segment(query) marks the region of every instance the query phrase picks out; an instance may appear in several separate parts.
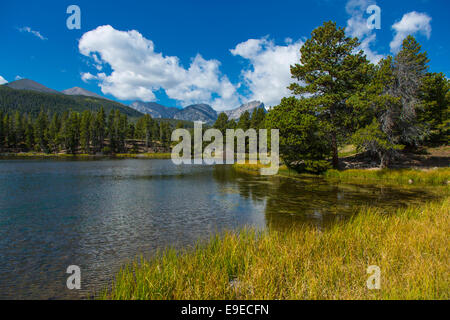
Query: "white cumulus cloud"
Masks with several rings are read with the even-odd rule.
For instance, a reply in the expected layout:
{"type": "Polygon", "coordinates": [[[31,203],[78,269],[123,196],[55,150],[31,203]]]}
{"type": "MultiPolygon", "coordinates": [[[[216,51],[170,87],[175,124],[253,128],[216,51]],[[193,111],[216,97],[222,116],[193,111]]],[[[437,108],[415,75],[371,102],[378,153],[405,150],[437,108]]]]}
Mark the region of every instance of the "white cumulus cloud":
{"type": "Polygon", "coordinates": [[[45,37],[38,31],[33,30],[29,27],[22,27],[17,29],[21,32],[31,33],[29,34],[31,34],[42,40],[49,40],[45,37]]]}
{"type": "Polygon", "coordinates": [[[413,35],[417,33],[424,35],[429,39],[431,35],[432,28],[431,27],[431,22],[432,18],[426,14],[413,11],[403,15],[402,19],[398,22],[395,23],[392,27],[395,33],[394,38],[390,44],[391,52],[395,53],[399,51],[403,41],[408,35],[413,35]]]}
{"type": "Polygon", "coordinates": [[[249,100],[258,100],[263,101],[266,105],[271,106],[279,104],[281,98],[291,95],[290,91],[286,87],[294,81],[291,77],[290,66],[300,62],[300,49],[304,43],[300,40],[294,43],[289,37],[285,41],[285,45],[277,45],[266,37],[259,39],[250,39],[237,45],[234,49],[230,50],[233,55],[241,57],[249,61],[250,68],[242,71],[242,76],[245,84],[250,91],[249,100]]]}
{"type": "Polygon", "coordinates": [[[352,37],[357,37],[360,41],[360,45],[358,50],[363,50],[366,55],[368,60],[375,64],[379,62],[384,56],[371,49],[371,47],[376,41],[376,29],[370,29],[367,24],[367,20],[369,16],[366,12],[367,8],[371,5],[376,5],[376,2],[372,0],[349,0],[346,5],[346,11],[351,17],[347,21],[346,34],[352,37]]]}
{"type": "Polygon", "coordinates": [[[116,30],[112,26],[104,25],[85,33],[79,41],[79,49],[82,54],[92,59],[96,65],[109,65],[111,69],[110,73],[101,72],[93,74],[88,72],[82,74],[82,81],[97,80],[104,94],[110,94],[122,100],[156,101],[155,91],[164,90],[168,97],[179,101],[184,105],[203,102],[209,103],[217,110],[223,110],[235,107],[240,104],[240,97],[236,90],[236,86],[229,81],[228,77],[219,71],[220,62],[216,60],[206,60],[199,54],[192,59],[188,68],[184,67],[177,56],[166,56],[159,52],[156,52],[154,43],[135,30],[127,31],[116,30]]]}

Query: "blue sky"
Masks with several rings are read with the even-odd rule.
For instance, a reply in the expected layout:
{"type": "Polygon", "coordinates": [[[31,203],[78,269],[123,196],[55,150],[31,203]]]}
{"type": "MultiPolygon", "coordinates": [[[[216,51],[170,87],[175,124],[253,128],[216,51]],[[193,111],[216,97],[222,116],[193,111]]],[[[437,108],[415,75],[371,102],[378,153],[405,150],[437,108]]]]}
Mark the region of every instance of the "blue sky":
{"type": "Polygon", "coordinates": [[[375,62],[382,57],[394,53],[400,40],[409,33],[413,33],[430,56],[430,71],[450,74],[449,61],[450,49],[448,41],[450,0],[413,0],[403,1],[373,0],[261,1],[240,0],[206,1],[197,0],[169,1],[42,1],[3,1],[0,5],[0,29],[2,46],[0,52],[0,82],[24,78],[32,79],[57,90],[78,86],[125,103],[135,100],[153,101],[172,106],[185,106],[192,103],[209,103],[217,110],[229,109],[253,99],[261,100],[268,105],[277,104],[288,92],[285,87],[290,83],[289,66],[300,58],[299,49],[314,28],[329,20],[333,20],[346,29],[348,34],[360,36],[368,57],[375,62]],[[370,30],[365,26],[368,15],[365,11],[371,3],[381,7],[381,30],[370,30]],[[77,4],[81,10],[81,30],[69,30],[66,26],[67,6],[77,4]]]}

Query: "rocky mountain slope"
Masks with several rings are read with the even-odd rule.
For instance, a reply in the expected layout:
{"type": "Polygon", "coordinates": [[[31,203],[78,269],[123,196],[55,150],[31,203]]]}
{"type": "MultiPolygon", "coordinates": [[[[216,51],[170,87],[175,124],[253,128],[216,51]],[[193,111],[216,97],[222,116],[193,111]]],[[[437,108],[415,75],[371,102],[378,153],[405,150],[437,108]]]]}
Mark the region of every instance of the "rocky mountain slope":
{"type": "Polygon", "coordinates": [[[157,118],[172,119],[176,113],[180,111],[180,109],[173,107],[167,107],[157,103],[152,102],[144,103],[146,102],[136,101],[129,106],[132,108],[142,113],[146,114],[150,114],[153,118],[157,118]]]}
{"type": "Polygon", "coordinates": [[[251,115],[257,108],[263,108],[265,111],[265,107],[263,102],[257,101],[251,101],[235,109],[230,110],[226,111],[225,112],[230,120],[232,119],[237,120],[245,111],[249,111],[251,115]]]}
{"type": "Polygon", "coordinates": [[[174,115],[174,119],[180,120],[195,121],[199,121],[207,123],[214,123],[218,116],[216,111],[210,106],[206,104],[194,104],[196,105],[191,105],[179,111],[174,115]]]}
{"type": "Polygon", "coordinates": [[[45,93],[48,93],[61,94],[57,91],[49,88],[39,83],[29,79],[22,79],[20,80],[14,81],[4,85],[4,86],[8,87],[12,89],[21,90],[27,90],[45,93]]]}
{"type": "Polygon", "coordinates": [[[68,89],[61,91],[61,93],[68,95],[81,96],[85,96],[98,98],[105,99],[105,98],[95,93],[79,87],[75,87],[68,89]]]}

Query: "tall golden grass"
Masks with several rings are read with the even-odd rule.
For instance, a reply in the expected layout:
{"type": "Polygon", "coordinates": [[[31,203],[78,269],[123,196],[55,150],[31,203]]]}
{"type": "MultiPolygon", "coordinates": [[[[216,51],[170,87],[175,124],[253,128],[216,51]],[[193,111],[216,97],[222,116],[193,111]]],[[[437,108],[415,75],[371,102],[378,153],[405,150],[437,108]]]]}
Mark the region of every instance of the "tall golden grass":
{"type": "Polygon", "coordinates": [[[367,208],[346,222],[338,223],[323,232],[308,225],[285,232],[271,231],[260,232],[250,229],[235,233],[231,232],[211,238],[209,242],[198,244],[195,248],[182,251],[170,250],[159,253],[149,260],[142,259],[124,267],[117,275],[111,287],[99,296],[103,299],[450,299],[450,196],[443,201],[389,212],[367,208]],[[369,290],[365,284],[369,276],[366,271],[371,264],[381,267],[381,290],[369,290]]]}
{"type": "MultiPolygon", "coordinates": [[[[450,168],[440,168],[424,170],[414,169],[386,169],[382,170],[356,169],[342,170],[342,171],[330,169],[321,175],[304,174],[295,172],[283,165],[279,168],[278,176],[303,177],[322,177],[333,182],[366,182],[370,183],[397,184],[409,184],[444,185],[450,185],[450,168]]],[[[259,164],[247,164],[233,164],[234,169],[251,173],[259,174],[261,169],[266,166],[259,164]]]]}
{"type": "Polygon", "coordinates": [[[328,170],[323,176],[328,179],[342,181],[342,182],[356,180],[365,180],[370,181],[406,184],[417,184],[440,185],[445,185],[450,184],[450,168],[438,168],[427,170],[407,169],[390,169],[378,170],[354,169],[341,171],[335,170],[328,170]]]}

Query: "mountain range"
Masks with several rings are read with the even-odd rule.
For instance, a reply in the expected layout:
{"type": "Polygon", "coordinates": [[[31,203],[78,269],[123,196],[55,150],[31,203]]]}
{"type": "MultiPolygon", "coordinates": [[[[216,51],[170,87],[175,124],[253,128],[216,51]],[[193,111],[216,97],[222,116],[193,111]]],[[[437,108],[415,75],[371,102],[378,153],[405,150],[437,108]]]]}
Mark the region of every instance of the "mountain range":
{"type": "MultiPolygon", "coordinates": [[[[11,106],[11,101],[15,101],[14,94],[17,90],[24,90],[20,96],[20,105],[15,104],[18,109],[27,110],[27,104],[34,106],[29,112],[36,113],[36,99],[41,101],[44,106],[46,101],[50,99],[52,104],[60,105],[64,105],[64,109],[70,108],[73,110],[81,111],[87,109],[99,109],[101,105],[108,109],[113,108],[118,109],[130,116],[138,116],[144,114],[148,114],[157,119],[169,119],[189,121],[199,121],[210,124],[214,123],[219,114],[209,104],[196,104],[190,105],[184,108],[169,107],[153,102],[146,102],[136,101],[128,106],[115,101],[110,100],[95,93],[79,87],[74,87],[60,92],[29,79],[22,79],[4,85],[0,87],[14,89],[14,91],[0,90],[0,108],[6,109],[6,99],[11,106]],[[32,99],[23,98],[26,91],[32,99]],[[88,107],[83,107],[82,103],[89,103],[88,107]],[[66,100],[71,96],[74,100],[66,100]],[[87,97],[92,99],[86,101],[87,97]]],[[[265,108],[263,103],[258,101],[253,101],[234,109],[225,111],[229,118],[236,120],[246,111],[252,112],[258,108],[265,108]]]]}
{"type": "MultiPolygon", "coordinates": [[[[167,107],[157,103],[151,102],[146,103],[139,101],[135,101],[129,106],[132,108],[145,114],[149,114],[154,118],[158,118],[173,119],[191,121],[201,121],[207,123],[213,123],[217,118],[219,113],[210,106],[206,104],[198,104],[190,105],[182,109],[174,107],[167,107]]],[[[266,109],[263,103],[259,101],[252,101],[234,109],[225,111],[223,112],[227,115],[229,119],[237,120],[245,111],[249,111],[251,115],[256,109],[261,108],[266,109]]]]}

